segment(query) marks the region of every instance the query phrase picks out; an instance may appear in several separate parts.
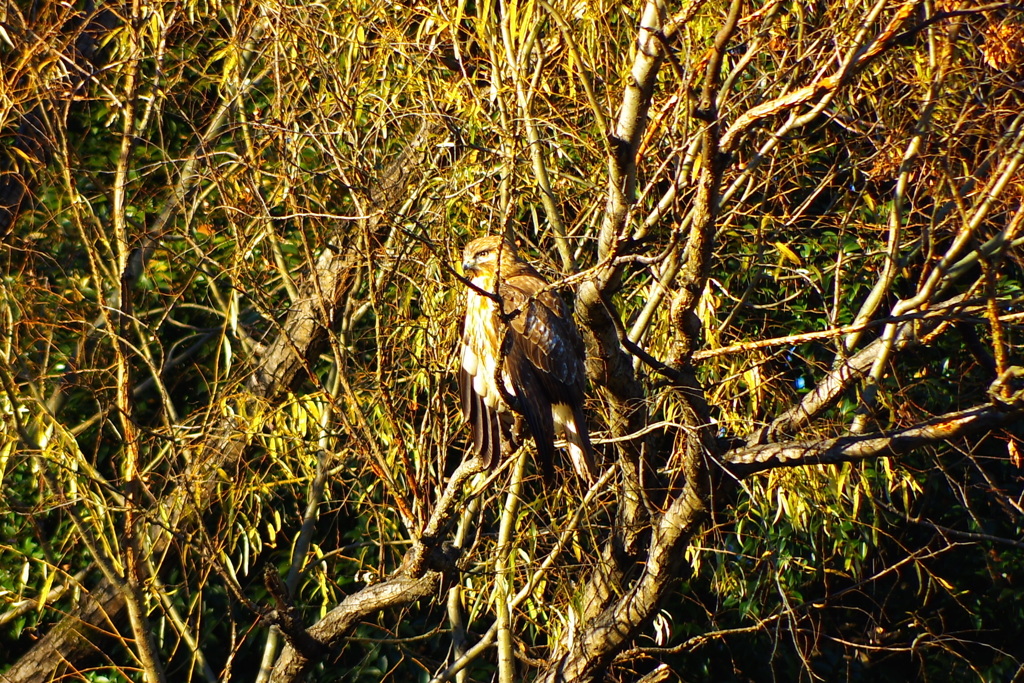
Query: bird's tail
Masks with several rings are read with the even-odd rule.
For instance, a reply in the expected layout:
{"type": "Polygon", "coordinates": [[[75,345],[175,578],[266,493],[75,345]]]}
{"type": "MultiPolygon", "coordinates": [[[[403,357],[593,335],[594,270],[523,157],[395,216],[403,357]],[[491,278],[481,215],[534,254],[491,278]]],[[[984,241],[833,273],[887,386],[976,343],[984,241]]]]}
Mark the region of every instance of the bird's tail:
{"type": "Polygon", "coordinates": [[[593,448],[589,438],[589,434],[582,410],[575,410],[569,405],[562,404],[553,406],[552,412],[556,428],[565,438],[568,452],[574,468],[578,475],[589,484],[596,482],[599,476],[599,471],[595,463],[593,448]]]}

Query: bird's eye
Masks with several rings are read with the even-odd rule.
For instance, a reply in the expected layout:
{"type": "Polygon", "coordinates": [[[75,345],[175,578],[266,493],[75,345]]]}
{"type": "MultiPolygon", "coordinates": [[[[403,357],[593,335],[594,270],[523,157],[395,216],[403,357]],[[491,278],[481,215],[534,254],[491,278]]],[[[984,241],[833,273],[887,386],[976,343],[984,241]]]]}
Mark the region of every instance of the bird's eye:
{"type": "Polygon", "coordinates": [[[487,256],[491,253],[491,249],[485,249],[485,250],[478,252],[477,256],[478,258],[482,258],[487,256]]]}

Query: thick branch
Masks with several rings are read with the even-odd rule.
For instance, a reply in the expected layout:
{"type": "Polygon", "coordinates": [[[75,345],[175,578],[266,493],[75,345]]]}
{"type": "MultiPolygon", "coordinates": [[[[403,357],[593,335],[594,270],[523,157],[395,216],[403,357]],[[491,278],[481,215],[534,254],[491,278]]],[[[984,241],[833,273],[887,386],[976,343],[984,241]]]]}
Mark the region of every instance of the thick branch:
{"type": "Polygon", "coordinates": [[[987,404],[966,410],[943,414],[906,429],[809,441],[794,441],[777,444],[764,444],[730,451],[725,456],[725,468],[740,479],[770,469],[821,464],[830,464],[902,455],[918,448],[974,433],[980,433],[1019,420],[1024,411],[1024,404],[1017,403],[1010,407],[992,404],[987,404]]]}
{"type": "Polygon", "coordinates": [[[546,682],[569,681],[576,683],[605,680],[603,672],[614,657],[650,620],[661,601],[674,587],[684,568],[685,550],[693,536],[700,528],[705,516],[706,485],[700,477],[688,482],[679,496],[675,498],[654,529],[643,573],[630,590],[612,604],[598,617],[586,625],[581,633],[577,635],[572,649],[551,663],[536,680],[546,682]]]}
{"type": "MultiPolygon", "coordinates": [[[[336,648],[360,621],[386,609],[405,606],[418,600],[434,596],[439,592],[441,573],[431,572],[420,578],[415,578],[405,574],[399,574],[383,582],[369,586],[347,598],[307,631],[308,635],[325,648],[336,648]]],[[[290,644],[282,652],[270,679],[272,683],[287,683],[303,679],[311,666],[317,664],[290,644]]]]}
{"type": "MultiPolygon", "coordinates": [[[[609,264],[581,283],[577,305],[588,347],[588,375],[605,390],[610,410],[609,428],[612,433],[622,435],[641,431],[647,422],[643,389],[636,377],[631,356],[619,341],[623,336],[621,317],[611,298],[620,285],[620,267],[611,264],[635,197],[636,154],[647,123],[647,115],[660,68],[665,58],[672,29],[666,26],[667,10],[662,0],[648,0],[641,19],[636,56],[627,81],[615,129],[610,131],[611,151],[608,160],[608,184],[605,212],[599,237],[598,254],[600,262],[609,264]]],[[[624,442],[619,454],[623,483],[621,504],[617,513],[616,531],[603,551],[599,568],[586,588],[584,621],[601,612],[619,593],[621,583],[642,550],[641,536],[649,525],[642,482],[645,463],[643,441],[624,442]]]]}

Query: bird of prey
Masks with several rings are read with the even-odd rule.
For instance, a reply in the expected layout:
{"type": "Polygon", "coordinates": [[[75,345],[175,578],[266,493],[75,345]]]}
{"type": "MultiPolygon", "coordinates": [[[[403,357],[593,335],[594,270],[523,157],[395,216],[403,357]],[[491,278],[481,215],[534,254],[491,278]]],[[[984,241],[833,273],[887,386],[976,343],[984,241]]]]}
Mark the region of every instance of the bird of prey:
{"type": "Polygon", "coordinates": [[[473,285],[468,291],[459,377],[463,414],[471,426],[474,451],[488,467],[495,465],[502,453],[502,442],[511,443],[512,411],[521,415],[536,443],[538,458],[546,477],[552,476],[556,433],[564,438],[575,470],[587,483],[597,480],[592,448],[583,411],[585,378],[583,342],[563,300],[533,268],[520,258],[513,243],[494,235],[471,241],[465,248],[462,268],[473,285]]]}

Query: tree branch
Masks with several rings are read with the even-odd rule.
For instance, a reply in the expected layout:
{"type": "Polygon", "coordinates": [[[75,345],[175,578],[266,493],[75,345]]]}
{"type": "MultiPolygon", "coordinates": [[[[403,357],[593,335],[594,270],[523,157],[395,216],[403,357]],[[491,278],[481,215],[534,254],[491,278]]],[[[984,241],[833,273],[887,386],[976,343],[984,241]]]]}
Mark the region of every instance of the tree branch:
{"type": "MultiPolygon", "coordinates": [[[[421,599],[436,596],[441,586],[441,573],[430,572],[419,578],[400,572],[393,577],[383,582],[369,586],[347,598],[316,624],[307,630],[308,637],[326,648],[335,649],[361,620],[387,609],[401,607],[421,599]]],[[[300,652],[289,643],[283,650],[270,679],[271,683],[288,683],[301,680],[317,661],[300,652]]]]}
{"type": "Polygon", "coordinates": [[[939,415],[909,428],[898,430],[809,441],[793,441],[775,444],[764,444],[737,449],[724,454],[725,469],[740,478],[777,468],[848,462],[867,459],[902,455],[918,448],[970,434],[983,432],[1019,420],[1024,411],[1024,403],[1019,396],[1010,407],[989,403],[966,410],[939,415]]]}

